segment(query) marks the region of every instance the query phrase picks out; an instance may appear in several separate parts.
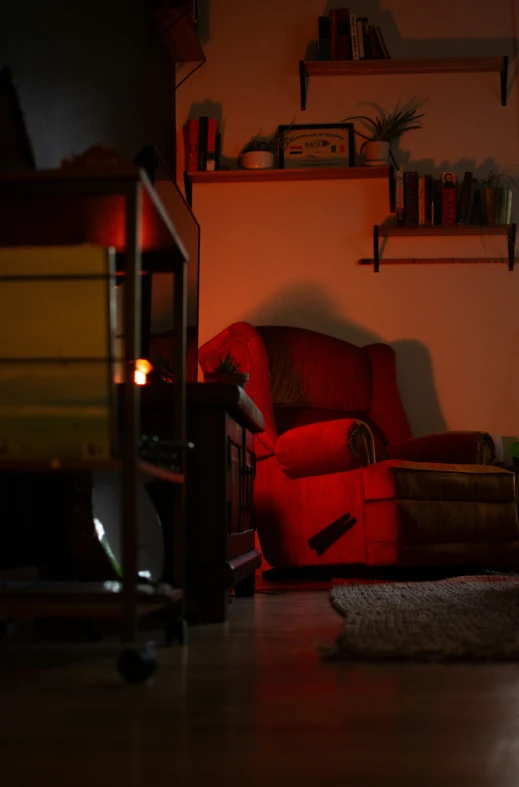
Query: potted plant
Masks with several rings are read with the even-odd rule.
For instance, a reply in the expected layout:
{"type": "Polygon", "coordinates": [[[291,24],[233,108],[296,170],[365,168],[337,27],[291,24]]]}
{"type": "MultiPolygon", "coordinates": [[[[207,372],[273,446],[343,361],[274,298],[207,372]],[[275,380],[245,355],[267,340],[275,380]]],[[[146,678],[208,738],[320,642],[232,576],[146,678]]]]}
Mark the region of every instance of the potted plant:
{"type": "Polygon", "coordinates": [[[376,166],[387,165],[392,154],[390,149],[391,143],[407,131],[422,128],[421,124],[417,122],[424,114],[419,114],[415,108],[411,110],[403,110],[386,115],[376,116],[374,119],[368,116],[353,116],[345,118],[342,122],[360,119],[365,124],[367,133],[363,133],[356,130],[357,134],[365,140],[361,147],[361,152],[364,152],[366,166],[376,166]]]}
{"type": "Polygon", "coordinates": [[[275,155],[278,144],[277,134],[271,137],[267,137],[259,135],[255,135],[245,147],[240,154],[239,159],[239,163],[242,168],[249,169],[260,169],[273,168],[275,155]]]}
{"type": "MultiPolygon", "coordinates": [[[[261,129],[259,134],[255,135],[243,149],[239,156],[238,160],[240,167],[247,169],[257,169],[274,168],[275,155],[281,147],[288,145],[288,139],[286,135],[286,130],[284,137],[278,130],[270,136],[261,135],[261,129]]],[[[289,127],[293,127],[294,119],[289,127]]]]}
{"type": "Polygon", "coordinates": [[[490,170],[489,174],[486,178],[478,180],[479,219],[482,224],[510,224],[512,221],[512,210],[513,192],[509,184],[517,185],[513,177],[507,173],[500,173],[490,170]]]}
{"type": "Polygon", "coordinates": [[[229,352],[226,357],[219,362],[212,372],[204,373],[204,382],[218,382],[237,385],[244,388],[249,379],[248,373],[239,372],[240,363],[233,358],[229,352]]]}

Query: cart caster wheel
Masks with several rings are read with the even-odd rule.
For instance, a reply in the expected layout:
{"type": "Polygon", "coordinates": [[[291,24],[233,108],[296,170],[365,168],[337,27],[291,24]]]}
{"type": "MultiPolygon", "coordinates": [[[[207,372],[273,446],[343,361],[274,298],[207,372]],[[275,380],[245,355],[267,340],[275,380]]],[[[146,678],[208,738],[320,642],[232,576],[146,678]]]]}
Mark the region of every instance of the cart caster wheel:
{"type": "Polygon", "coordinates": [[[182,618],[176,618],[167,622],[165,628],[165,641],[167,646],[169,646],[176,643],[180,645],[186,645],[188,640],[188,629],[186,620],[182,618]]]}
{"type": "Polygon", "coordinates": [[[119,673],[126,682],[130,684],[140,684],[145,682],[158,668],[158,662],[156,650],[154,643],[148,643],[146,646],[124,649],[120,655],[117,664],[117,669],[119,673]]]}

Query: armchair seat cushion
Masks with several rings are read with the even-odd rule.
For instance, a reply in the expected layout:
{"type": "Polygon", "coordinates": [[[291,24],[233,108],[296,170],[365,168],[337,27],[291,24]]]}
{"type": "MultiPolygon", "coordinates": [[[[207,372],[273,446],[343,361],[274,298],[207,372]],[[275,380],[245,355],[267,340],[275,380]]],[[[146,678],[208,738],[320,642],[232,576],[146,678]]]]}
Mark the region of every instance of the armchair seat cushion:
{"type": "Polygon", "coordinates": [[[363,469],[365,502],[396,499],[439,501],[501,502],[515,502],[515,477],[514,473],[492,466],[430,463],[399,460],[386,460],[363,469]]]}
{"type": "Polygon", "coordinates": [[[367,562],[372,565],[397,564],[471,563],[499,561],[507,563],[519,558],[519,529],[515,496],[515,476],[511,472],[491,466],[409,462],[401,460],[387,460],[362,469],[366,507],[367,562]]]}

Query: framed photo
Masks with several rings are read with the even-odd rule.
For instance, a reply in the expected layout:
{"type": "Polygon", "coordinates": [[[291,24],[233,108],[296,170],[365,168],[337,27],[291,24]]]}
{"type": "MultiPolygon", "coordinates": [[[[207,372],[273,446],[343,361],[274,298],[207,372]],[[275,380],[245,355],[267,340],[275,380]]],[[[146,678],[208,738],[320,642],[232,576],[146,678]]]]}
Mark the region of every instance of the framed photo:
{"type": "Polygon", "coordinates": [[[355,151],[354,128],[353,123],[341,123],[339,124],[328,124],[280,125],[278,131],[280,139],[279,165],[281,169],[309,167],[350,167],[355,165],[355,151]]]}

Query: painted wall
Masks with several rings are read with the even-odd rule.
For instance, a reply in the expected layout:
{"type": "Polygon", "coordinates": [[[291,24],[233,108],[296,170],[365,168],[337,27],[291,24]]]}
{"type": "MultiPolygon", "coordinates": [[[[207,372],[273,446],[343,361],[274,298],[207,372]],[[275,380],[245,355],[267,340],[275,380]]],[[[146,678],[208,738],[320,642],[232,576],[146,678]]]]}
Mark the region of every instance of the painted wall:
{"type": "MultiPolygon", "coordinates": [[[[361,345],[382,339],[396,348],[401,392],[415,435],[443,429],[483,428],[516,440],[519,433],[519,411],[515,387],[519,338],[519,270],[510,274],[505,265],[459,265],[397,266],[375,275],[370,267],[359,267],[357,259],[372,256],[372,226],[388,216],[387,184],[382,181],[309,182],[305,183],[208,185],[194,187],[194,210],[201,225],[200,342],[204,342],[234,320],[301,326],[325,332],[361,345]]],[[[340,77],[310,79],[307,112],[300,111],[297,61],[306,55],[312,57],[318,15],[345,3],[298,0],[281,4],[276,0],[247,5],[239,0],[220,0],[211,4],[208,21],[207,62],[177,93],[177,171],[183,171],[181,127],[188,117],[205,113],[217,116],[223,130],[223,154],[232,167],[242,146],[257,132],[270,133],[281,123],[332,122],[372,109],[363,102],[372,102],[389,111],[397,104],[415,99],[423,105],[425,128],[404,137],[396,153],[400,165],[437,176],[447,169],[483,176],[492,165],[507,168],[518,164],[518,102],[515,63],[511,67],[509,105],[501,108],[498,74],[420,75],[352,78],[340,77]]],[[[502,55],[515,57],[516,13],[512,0],[457,0],[423,4],[408,0],[361,0],[347,5],[381,26],[393,57],[502,55]]],[[[506,239],[391,239],[385,256],[427,257],[506,256],[506,239]]]]}

